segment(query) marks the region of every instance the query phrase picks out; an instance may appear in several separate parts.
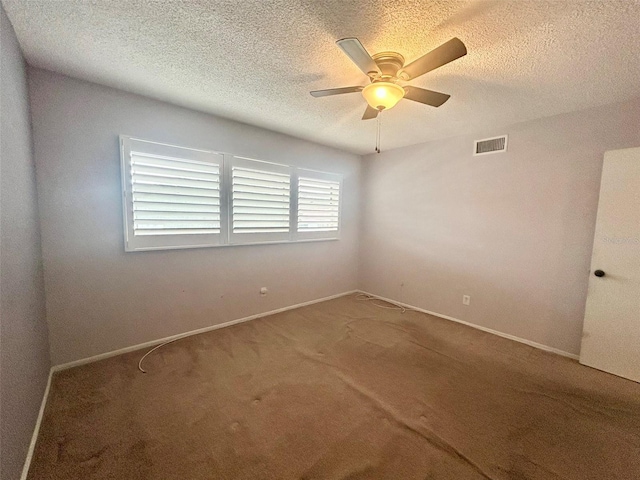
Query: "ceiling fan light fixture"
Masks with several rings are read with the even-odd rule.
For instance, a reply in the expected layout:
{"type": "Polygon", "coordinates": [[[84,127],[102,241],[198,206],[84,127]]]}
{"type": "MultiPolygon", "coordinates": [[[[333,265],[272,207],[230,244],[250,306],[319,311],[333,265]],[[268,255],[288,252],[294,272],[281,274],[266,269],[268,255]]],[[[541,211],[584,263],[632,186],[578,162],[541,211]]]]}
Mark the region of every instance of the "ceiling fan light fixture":
{"type": "Polygon", "coordinates": [[[405,95],[405,90],[400,86],[396,84],[388,82],[376,82],[368,85],[361,91],[365,99],[370,106],[378,110],[389,109],[395,106],[405,95]]]}

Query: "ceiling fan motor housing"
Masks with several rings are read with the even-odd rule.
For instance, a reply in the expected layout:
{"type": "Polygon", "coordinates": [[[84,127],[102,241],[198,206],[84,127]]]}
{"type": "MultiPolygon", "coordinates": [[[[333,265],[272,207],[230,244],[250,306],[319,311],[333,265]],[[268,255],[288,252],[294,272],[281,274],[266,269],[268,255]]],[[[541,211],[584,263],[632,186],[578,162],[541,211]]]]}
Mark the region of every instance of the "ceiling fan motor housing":
{"type": "Polygon", "coordinates": [[[377,72],[372,72],[374,76],[370,75],[373,81],[383,81],[394,82],[398,80],[397,73],[404,65],[405,59],[401,54],[394,52],[381,52],[372,56],[373,59],[380,69],[381,75],[377,72]]]}

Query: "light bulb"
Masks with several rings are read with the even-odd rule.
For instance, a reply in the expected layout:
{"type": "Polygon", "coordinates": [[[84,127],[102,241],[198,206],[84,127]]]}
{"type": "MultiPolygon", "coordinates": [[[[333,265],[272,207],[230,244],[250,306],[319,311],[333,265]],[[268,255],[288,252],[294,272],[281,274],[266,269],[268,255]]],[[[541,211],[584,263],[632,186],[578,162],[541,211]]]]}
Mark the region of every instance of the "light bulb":
{"type": "Polygon", "coordinates": [[[396,105],[403,97],[405,93],[404,89],[400,86],[389,82],[376,82],[368,85],[363,89],[362,93],[365,99],[370,106],[378,110],[389,109],[396,105]]]}

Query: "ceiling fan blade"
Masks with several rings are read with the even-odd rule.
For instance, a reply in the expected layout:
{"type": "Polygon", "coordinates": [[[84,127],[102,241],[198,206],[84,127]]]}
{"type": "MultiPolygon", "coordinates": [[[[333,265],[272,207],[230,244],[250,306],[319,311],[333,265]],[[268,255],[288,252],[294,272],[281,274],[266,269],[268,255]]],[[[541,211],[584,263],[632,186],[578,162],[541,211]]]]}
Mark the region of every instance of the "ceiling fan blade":
{"type": "Polygon", "coordinates": [[[362,91],[364,87],[360,86],[355,86],[351,87],[345,87],[329,89],[313,91],[309,93],[314,97],[323,97],[327,96],[358,92],[362,91]]]}
{"type": "Polygon", "coordinates": [[[367,106],[367,107],[364,114],[362,118],[362,120],[367,120],[376,118],[379,112],[378,110],[368,105],[367,106]]]}
{"type": "Polygon", "coordinates": [[[450,95],[445,94],[412,86],[404,86],[405,94],[404,98],[435,107],[438,107],[445,103],[450,97],[450,95]]]}
{"type": "Polygon", "coordinates": [[[404,80],[408,80],[416,78],[426,73],[442,66],[467,54],[466,48],[462,41],[457,38],[453,38],[430,52],[419,58],[403,68],[399,73],[399,77],[404,80]]]}
{"type": "Polygon", "coordinates": [[[371,73],[381,73],[379,67],[357,38],[344,38],[336,42],[337,44],[342,50],[358,67],[361,71],[367,75],[371,73]]]}

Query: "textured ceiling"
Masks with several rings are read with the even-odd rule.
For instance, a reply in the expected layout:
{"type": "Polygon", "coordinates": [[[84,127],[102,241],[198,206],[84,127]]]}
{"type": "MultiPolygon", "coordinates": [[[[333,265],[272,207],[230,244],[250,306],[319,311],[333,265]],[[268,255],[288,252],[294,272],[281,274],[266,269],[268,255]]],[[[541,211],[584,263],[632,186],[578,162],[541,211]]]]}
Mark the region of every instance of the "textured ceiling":
{"type": "Polygon", "coordinates": [[[359,93],[317,99],[308,95],[312,89],[366,84],[366,78],[335,45],[335,39],[356,35],[372,54],[384,50],[399,51],[409,62],[456,35],[467,44],[469,55],[415,80],[411,84],[451,94],[452,98],[439,109],[405,101],[382,115],[382,148],[389,149],[637,97],[640,91],[640,0],[565,1],[491,0],[476,1],[253,0],[194,1],[108,0],[2,0],[29,64],[278,131],[358,153],[372,153],[375,141],[375,121],[360,121],[366,103],[359,93]]]}

